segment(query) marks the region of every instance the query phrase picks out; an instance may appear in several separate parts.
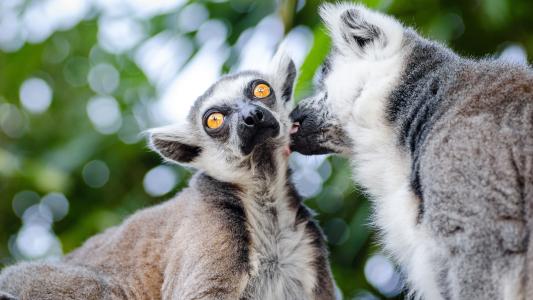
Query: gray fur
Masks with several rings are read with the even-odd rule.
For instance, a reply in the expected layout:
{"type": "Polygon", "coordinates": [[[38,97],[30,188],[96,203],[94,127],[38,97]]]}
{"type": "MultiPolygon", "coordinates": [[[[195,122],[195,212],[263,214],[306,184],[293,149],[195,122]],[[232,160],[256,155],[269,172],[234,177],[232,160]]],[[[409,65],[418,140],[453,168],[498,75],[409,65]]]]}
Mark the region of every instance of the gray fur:
{"type": "MultiPolygon", "coordinates": [[[[392,144],[396,149],[387,156],[382,156],[385,161],[375,161],[374,165],[398,165],[396,161],[405,154],[410,163],[404,173],[408,175],[410,197],[419,203],[413,231],[428,232],[430,236],[422,235],[416,239],[416,243],[426,243],[432,250],[429,269],[437,274],[437,285],[441,299],[533,299],[533,247],[531,241],[533,226],[533,71],[529,66],[515,65],[492,59],[474,60],[460,57],[442,45],[422,38],[411,29],[404,28],[399,52],[383,54],[378,45],[367,40],[362,43],[356,39],[334,39],[333,49],[322,77],[326,78],[336,71],[329,61],[341,55],[348,57],[350,48],[359,49],[351,57],[371,56],[377,61],[394,57],[403,62],[401,69],[385,97],[374,101],[384,101],[382,126],[393,135],[363,154],[375,152],[392,144]]],[[[346,131],[355,136],[351,122],[337,117],[341,111],[332,109],[332,103],[341,100],[323,96],[331,92],[322,79],[317,85],[317,96],[302,101],[292,114],[301,124],[301,130],[293,136],[292,149],[309,153],[308,149],[318,149],[307,143],[315,141],[325,142],[316,137],[317,132],[330,132],[342,123],[343,133],[328,136],[330,145],[345,142],[346,131]]],[[[363,8],[346,4],[338,8],[326,7],[326,20],[334,37],[353,33],[352,22],[387,24],[388,28],[378,29],[380,42],[386,46],[386,31],[400,24],[387,17],[368,12],[363,8]],[[346,22],[346,13],[341,14],[340,21],[329,19],[337,17],[335,9],[362,11],[370,19],[362,21],[360,13],[346,22]]],[[[362,150],[358,146],[361,141],[352,140],[355,171],[364,173],[374,162],[359,159],[362,150]]],[[[378,193],[370,195],[376,199],[377,216],[392,199],[378,193]]],[[[353,105],[359,101],[361,91],[344,90],[354,96],[353,105]]],[[[402,249],[390,244],[395,238],[384,239],[386,249],[402,249]]],[[[365,187],[371,192],[377,188],[368,182],[365,187]]],[[[408,257],[410,253],[392,253],[399,257],[408,257]]],[[[383,77],[390,76],[390,70],[383,70],[383,77]]],[[[386,178],[388,170],[383,168],[381,177],[386,178]]],[[[339,152],[333,147],[328,147],[329,152],[339,152]]],[[[387,220],[381,220],[385,231],[387,220]]],[[[348,113],[354,107],[345,107],[348,113]]],[[[380,177],[371,179],[379,183],[380,177]]],[[[371,81],[365,88],[373,86],[371,81]]]]}
{"type": "Polygon", "coordinates": [[[199,168],[186,189],[167,202],[137,212],[121,224],[93,237],[58,262],[27,262],[8,267],[0,273],[0,300],[27,299],[323,299],[335,299],[334,283],[328,263],[326,243],[321,231],[308,210],[302,203],[289,179],[287,147],[288,149],[290,122],[288,115],[292,104],[284,98],[292,96],[292,85],[295,78],[294,66],[291,60],[279,57],[273,62],[274,70],[268,73],[246,72],[225,77],[211,88],[195,103],[185,124],[152,131],[152,147],[167,159],[199,168]],[[260,128],[253,132],[264,137],[260,140],[242,133],[243,116],[250,107],[261,109],[268,126],[277,125],[278,131],[260,128]],[[251,99],[247,93],[248,83],[257,79],[269,81],[273,90],[273,96],[263,101],[251,99]],[[221,130],[212,131],[204,127],[204,114],[213,108],[225,109],[226,119],[221,130]],[[242,143],[251,145],[251,152],[243,151],[242,143]]]}
{"type": "Polygon", "coordinates": [[[443,101],[450,101],[449,106],[433,124],[428,122],[429,131],[426,138],[412,152],[413,160],[418,163],[421,192],[423,196],[423,212],[422,225],[430,227],[438,239],[448,250],[451,257],[446,263],[447,277],[448,282],[443,282],[444,288],[450,289],[454,299],[498,299],[502,275],[520,271],[527,299],[533,297],[533,285],[524,281],[532,275],[533,268],[527,266],[527,252],[532,224],[531,206],[533,202],[533,72],[526,68],[493,61],[474,62],[462,60],[453,79],[448,82],[449,88],[443,101]]]}

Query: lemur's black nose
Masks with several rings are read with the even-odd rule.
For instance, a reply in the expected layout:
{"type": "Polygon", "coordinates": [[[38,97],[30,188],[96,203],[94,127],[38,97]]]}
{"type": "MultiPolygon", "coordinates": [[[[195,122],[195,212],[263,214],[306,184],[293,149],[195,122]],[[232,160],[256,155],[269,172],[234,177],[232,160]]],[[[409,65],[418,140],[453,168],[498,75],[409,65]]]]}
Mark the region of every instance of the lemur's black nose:
{"type": "Polygon", "coordinates": [[[250,126],[256,126],[261,124],[264,120],[264,115],[260,108],[252,108],[254,109],[249,109],[248,111],[243,113],[243,120],[245,125],[250,126]]]}
{"type": "Polygon", "coordinates": [[[240,107],[240,119],[238,128],[238,132],[241,142],[241,149],[244,154],[248,154],[258,145],[263,143],[270,138],[278,136],[280,131],[280,124],[269,109],[258,105],[248,103],[240,107]]]}

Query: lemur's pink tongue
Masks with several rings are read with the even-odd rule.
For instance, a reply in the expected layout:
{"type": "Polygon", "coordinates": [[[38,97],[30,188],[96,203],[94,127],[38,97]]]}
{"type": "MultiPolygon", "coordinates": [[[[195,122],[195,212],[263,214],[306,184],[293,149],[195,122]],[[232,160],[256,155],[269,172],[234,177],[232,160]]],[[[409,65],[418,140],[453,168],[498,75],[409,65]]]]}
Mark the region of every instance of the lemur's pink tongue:
{"type": "MultiPolygon", "coordinates": [[[[289,132],[291,135],[297,133],[299,129],[300,125],[300,123],[298,122],[294,122],[291,127],[289,132]]],[[[289,157],[291,153],[290,146],[291,145],[287,145],[283,148],[283,152],[286,157],[289,157]]]]}
{"type": "Polygon", "coordinates": [[[287,145],[283,148],[283,154],[287,157],[289,157],[291,153],[290,147],[291,146],[287,145]]]}
{"type": "Polygon", "coordinates": [[[292,125],[291,129],[290,130],[290,134],[294,134],[297,133],[300,127],[300,123],[298,122],[294,122],[292,125]]]}

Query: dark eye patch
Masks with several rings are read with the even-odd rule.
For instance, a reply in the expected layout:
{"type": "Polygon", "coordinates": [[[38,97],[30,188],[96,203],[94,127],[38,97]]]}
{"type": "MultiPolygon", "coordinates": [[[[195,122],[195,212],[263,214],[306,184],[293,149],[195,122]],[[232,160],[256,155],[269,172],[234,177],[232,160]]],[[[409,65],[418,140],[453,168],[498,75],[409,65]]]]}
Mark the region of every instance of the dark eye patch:
{"type": "Polygon", "coordinates": [[[255,79],[250,82],[245,89],[244,93],[247,98],[254,101],[260,101],[268,105],[272,105],[275,101],[275,94],[273,89],[271,85],[266,81],[262,79],[255,79]],[[254,90],[259,84],[263,84],[267,85],[270,89],[270,95],[264,98],[258,98],[254,96],[254,90]]]}
{"type": "Polygon", "coordinates": [[[222,140],[226,140],[229,136],[230,129],[229,118],[232,113],[231,107],[224,105],[212,107],[206,110],[202,116],[202,125],[206,133],[210,136],[214,138],[222,140]],[[222,113],[224,116],[225,120],[221,126],[217,128],[213,129],[207,126],[207,120],[210,115],[217,112],[222,113]]]}

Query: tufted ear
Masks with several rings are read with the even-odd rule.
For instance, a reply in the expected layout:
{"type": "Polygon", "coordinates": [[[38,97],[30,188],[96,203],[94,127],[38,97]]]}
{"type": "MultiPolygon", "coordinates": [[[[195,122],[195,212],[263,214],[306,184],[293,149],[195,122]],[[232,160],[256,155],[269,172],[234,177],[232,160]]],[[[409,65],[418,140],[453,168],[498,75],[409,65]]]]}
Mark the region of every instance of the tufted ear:
{"type": "Polygon", "coordinates": [[[349,4],[350,3],[338,4],[328,3],[321,5],[319,13],[322,19],[329,31],[333,42],[333,46],[344,54],[348,54],[353,53],[360,57],[365,57],[369,56],[378,58],[389,55],[400,48],[403,37],[404,28],[398,21],[382,13],[370,10],[361,5],[349,4]]]}
{"type": "Polygon", "coordinates": [[[186,124],[180,126],[176,125],[169,126],[152,129],[149,131],[150,139],[150,147],[157,152],[163,157],[169,160],[182,164],[188,164],[194,161],[201,153],[202,149],[193,138],[194,134],[186,124]]]}
{"type": "Polygon", "coordinates": [[[297,75],[296,67],[293,61],[288,54],[286,50],[282,47],[280,47],[274,56],[271,63],[272,68],[271,73],[276,79],[281,81],[281,92],[282,90],[281,99],[285,102],[291,100],[294,86],[297,75]]]}

